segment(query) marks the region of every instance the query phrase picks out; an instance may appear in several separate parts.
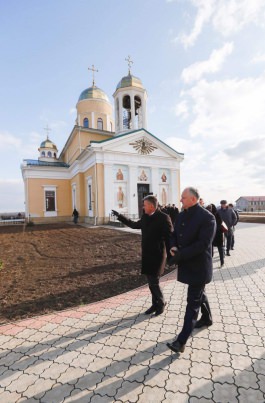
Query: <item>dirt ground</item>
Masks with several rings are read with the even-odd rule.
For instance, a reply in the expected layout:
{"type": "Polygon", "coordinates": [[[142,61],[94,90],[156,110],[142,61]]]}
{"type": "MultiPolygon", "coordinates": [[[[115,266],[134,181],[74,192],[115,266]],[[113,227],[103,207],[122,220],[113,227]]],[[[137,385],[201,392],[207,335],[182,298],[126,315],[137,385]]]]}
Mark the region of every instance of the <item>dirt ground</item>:
{"type": "Polygon", "coordinates": [[[131,290],[146,283],[145,276],[140,275],[141,263],[141,236],[116,230],[99,227],[86,228],[78,225],[64,224],[54,224],[50,225],[36,225],[29,227],[18,226],[0,227],[0,261],[2,265],[0,269],[0,323],[7,322],[97,301],[131,290]]]}

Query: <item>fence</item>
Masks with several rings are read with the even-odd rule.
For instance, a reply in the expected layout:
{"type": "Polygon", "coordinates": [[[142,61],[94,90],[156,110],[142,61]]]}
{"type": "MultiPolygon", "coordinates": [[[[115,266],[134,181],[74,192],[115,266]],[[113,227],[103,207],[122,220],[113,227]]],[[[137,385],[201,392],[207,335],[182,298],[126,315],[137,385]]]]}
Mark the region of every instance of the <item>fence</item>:
{"type": "Polygon", "coordinates": [[[25,223],[25,219],[24,218],[16,219],[18,218],[15,218],[11,219],[6,219],[0,220],[0,225],[20,225],[25,223]]]}

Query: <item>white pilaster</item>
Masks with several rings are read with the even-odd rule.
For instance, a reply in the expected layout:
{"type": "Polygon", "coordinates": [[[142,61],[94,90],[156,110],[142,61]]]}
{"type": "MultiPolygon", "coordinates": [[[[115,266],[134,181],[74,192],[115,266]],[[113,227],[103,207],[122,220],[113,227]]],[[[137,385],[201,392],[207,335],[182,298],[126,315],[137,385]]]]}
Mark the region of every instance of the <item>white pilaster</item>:
{"type": "Polygon", "coordinates": [[[131,116],[132,126],[132,130],[135,130],[136,129],[135,124],[135,108],[134,97],[135,95],[133,91],[130,96],[131,110],[131,116]]]}
{"type": "Polygon", "coordinates": [[[151,183],[151,187],[150,191],[154,193],[152,194],[157,197],[159,201],[159,172],[158,168],[154,167],[151,168],[152,173],[151,178],[152,182],[151,183]]]}
{"type": "Polygon", "coordinates": [[[131,217],[131,215],[137,215],[138,217],[138,204],[137,185],[137,176],[138,168],[135,166],[129,166],[128,185],[129,194],[128,195],[128,213],[131,217]]]}
{"type": "Polygon", "coordinates": [[[123,107],[122,103],[123,104],[122,100],[123,94],[119,94],[119,123],[118,132],[122,132],[123,130],[123,107]]]}
{"type": "Polygon", "coordinates": [[[170,170],[171,174],[171,203],[175,204],[177,206],[181,205],[180,204],[180,191],[179,174],[179,170],[172,169],[170,170]]]}
{"type": "Polygon", "coordinates": [[[97,128],[95,126],[95,119],[94,112],[91,112],[91,121],[92,119],[91,125],[93,129],[97,128]]]}
{"type": "Polygon", "coordinates": [[[107,128],[106,129],[107,131],[111,131],[110,128],[110,116],[108,115],[106,115],[107,128]]]}
{"type": "Polygon", "coordinates": [[[113,165],[111,164],[104,164],[104,185],[105,205],[105,217],[108,217],[111,211],[114,207],[114,197],[113,178],[113,165]]]}

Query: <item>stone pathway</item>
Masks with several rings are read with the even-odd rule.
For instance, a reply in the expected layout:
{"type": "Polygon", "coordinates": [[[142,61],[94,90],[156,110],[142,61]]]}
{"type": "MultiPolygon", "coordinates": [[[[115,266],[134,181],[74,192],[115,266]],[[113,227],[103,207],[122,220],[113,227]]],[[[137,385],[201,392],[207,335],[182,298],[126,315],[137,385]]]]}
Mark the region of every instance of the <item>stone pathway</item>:
{"type": "Polygon", "coordinates": [[[144,287],[101,302],[6,325],[0,327],[0,403],[27,402],[56,403],[61,402],[92,403],[127,402],[157,403],[164,402],[185,403],[205,402],[227,403],[240,402],[250,403],[265,402],[265,261],[265,225],[238,223],[236,234],[236,249],[225,260],[225,265],[220,269],[216,250],[214,261],[214,281],[206,287],[215,324],[209,328],[195,330],[183,354],[173,354],[165,344],[172,340],[182,327],[186,297],[186,286],[175,281],[176,272],[164,277],[162,285],[168,304],[164,314],[155,318],[141,314],[150,306],[149,288],[144,287]]]}

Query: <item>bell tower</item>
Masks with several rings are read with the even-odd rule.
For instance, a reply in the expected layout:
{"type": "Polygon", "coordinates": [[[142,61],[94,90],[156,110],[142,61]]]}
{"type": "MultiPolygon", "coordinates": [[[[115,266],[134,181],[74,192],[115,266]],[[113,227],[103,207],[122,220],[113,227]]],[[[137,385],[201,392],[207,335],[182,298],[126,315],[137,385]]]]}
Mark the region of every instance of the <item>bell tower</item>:
{"type": "Polygon", "coordinates": [[[146,103],[147,99],[147,93],[140,79],[131,74],[131,66],[133,62],[129,56],[125,59],[128,63],[128,75],[122,78],[118,84],[114,95],[113,93],[115,109],[115,118],[116,134],[120,134],[131,131],[143,128],[147,129],[146,103]]]}

